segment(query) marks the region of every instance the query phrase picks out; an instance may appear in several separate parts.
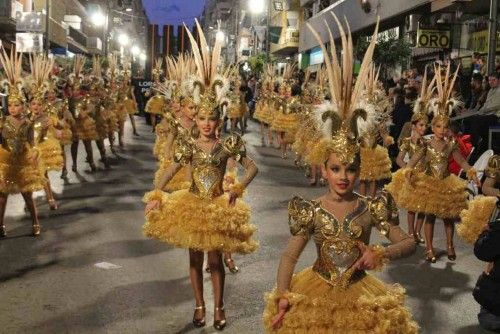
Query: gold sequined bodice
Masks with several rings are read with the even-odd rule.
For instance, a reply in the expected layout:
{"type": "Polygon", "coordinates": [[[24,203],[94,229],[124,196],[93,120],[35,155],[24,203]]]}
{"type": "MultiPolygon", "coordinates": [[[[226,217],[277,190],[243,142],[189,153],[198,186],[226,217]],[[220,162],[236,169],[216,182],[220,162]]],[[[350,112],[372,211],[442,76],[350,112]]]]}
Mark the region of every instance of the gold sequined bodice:
{"type": "Polygon", "coordinates": [[[443,148],[439,150],[435,148],[430,144],[430,140],[426,142],[425,164],[425,168],[426,174],[440,179],[443,179],[450,175],[448,168],[448,161],[449,157],[456,148],[456,141],[452,139],[452,140],[447,141],[443,148]]]}
{"type": "MultiPolygon", "coordinates": [[[[408,154],[410,159],[417,154],[422,153],[425,148],[425,143],[423,139],[422,138],[416,139],[418,140],[414,143],[411,139],[411,137],[407,137],[402,140],[401,143],[400,147],[400,151],[406,151],[408,154]]],[[[425,169],[425,164],[423,159],[420,159],[415,168],[418,171],[424,171],[425,169]]]]}
{"type": "Polygon", "coordinates": [[[245,155],[244,142],[240,136],[236,134],[231,134],[216,145],[209,154],[200,149],[193,141],[186,140],[185,136],[178,136],[174,146],[174,161],[191,165],[192,181],[190,191],[191,192],[202,198],[211,199],[219,196],[223,194],[223,180],[228,159],[232,158],[239,162],[245,155]]]}
{"type": "Polygon", "coordinates": [[[32,124],[27,121],[23,123],[18,127],[15,126],[9,118],[6,118],[1,129],[1,139],[2,147],[15,155],[23,154],[28,144],[30,144],[32,137],[32,124]]]}
{"type": "Polygon", "coordinates": [[[48,117],[44,115],[40,115],[33,119],[34,141],[35,145],[41,143],[47,139],[48,131],[47,121],[48,123],[48,117]]]}
{"type": "Polygon", "coordinates": [[[357,274],[352,266],[361,255],[358,242],[369,243],[372,227],[376,226],[384,236],[388,234],[391,225],[387,222],[394,213],[395,207],[390,205],[388,197],[384,196],[371,200],[363,198],[358,198],[358,206],[341,221],[321,206],[320,202],[305,200],[297,196],[289,202],[289,224],[292,235],[302,235],[313,238],[317,251],[317,259],[312,268],[320,277],[333,286],[340,287],[346,287],[357,274]]]}

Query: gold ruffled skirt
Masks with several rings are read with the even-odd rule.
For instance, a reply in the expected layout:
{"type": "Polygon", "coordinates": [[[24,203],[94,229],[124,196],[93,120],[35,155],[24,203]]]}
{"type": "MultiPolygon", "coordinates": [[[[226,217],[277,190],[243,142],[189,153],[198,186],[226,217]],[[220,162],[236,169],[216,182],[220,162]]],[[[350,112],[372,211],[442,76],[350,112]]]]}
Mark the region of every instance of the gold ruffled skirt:
{"type": "Polygon", "coordinates": [[[164,99],[160,96],[152,96],[147,102],[145,107],[145,111],[148,113],[153,114],[157,114],[162,115],[163,113],[163,108],[165,107],[165,103],[164,99]]]}
{"type": "Polygon", "coordinates": [[[76,120],[75,129],[74,135],[75,135],[77,139],[82,140],[96,140],[100,137],[98,136],[95,120],[88,116],[84,117],[76,120]]]}
{"type": "Polygon", "coordinates": [[[298,126],[298,119],[297,114],[293,113],[286,114],[281,112],[277,112],[272,122],[271,127],[272,130],[278,132],[295,132],[298,126]]]}
{"type": "Polygon", "coordinates": [[[32,149],[28,149],[20,156],[15,156],[10,152],[1,147],[0,148],[0,193],[10,194],[39,191],[43,189],[46,182],[44,174],[43,164],[42,164],[30,159],[36,152],[32,149]]]}
{"type": "Polygon", "coordinates": [[[403,168],[398,170],[392,174],[391,182],[389,184],[385,185],[385,189],[391,194],[396,203],[398,207],[408,210],[408,208],[411,204],[407,201],[414,199],[408,196],[408,191],[411,191],[411,187],[407,186],[407,182],[405,174],[406,169],[403,168]]]}
{"type": "Polygon", "coordinates": [[[127,110],[126,110],[124,102],[118,102],[117,104],[116,102],[115,113],[118,123],[123,123],[126,121],[128,114],[127,110]]]}
{"type": "Polygon", "coordinates": [[[468,203],[468,208],[462,211],[460,215],[461,223],[457,225],[457,234],[465,241],[470,244],[474,244],[477,239],[490,219],[496,207],[497,198],[490,196],[478,196],[468,203]]]}
{"type": "Polygon", "coordinates": [[[333,287],[321,278],[309,267],[294,276],[291,283],[290,291],[283,295],[289,299],[290,307],[284,318],[282,327],[274,332],[271,325],[273,317],[278,313],[277,303],[280,297],[276,290],[266,295],[266,305],[263,317],[266,332],[271,333],[357,334],[375,333],[380,334],[412,334],[418,332],[418,326],[412,319],[410,311],[404,306],[405,295],[402,287],[398,285],[387,285],[371,275],[367,275],[344,290],[333,287]]]}
{"type": "Polygon", "coordinates": [[[367,181],[376,181],[384,179],[391,179],[391,169],[392,165],[391,161],[389,157],[388,150],[384,147],[378,145],[374,148],[365,148],[361,147],[360,152],[361,163],[360,170],[360,180],[367,181]]]}
{"type": "Polygon", "coordinates": [[[137,105],[134,101],[133,99],[127,98],[128,99],[124,100],[123,104],[126,111],[129,115],[134,115],[137,111],[137,105]]]}
{"type": "MultiPolygon", "coordinates": [[[[243,201],[237,200],[235,206],[230,206],[226,194],[213,199],[202,199],[187,190],[180,190],[170,194],[162,193],[160,208],[151,212],[146,215],[146,223],[143,227],[144,234],[149,237],[161,240],[176,247],[194,249],[201,251],[217,251],[241,253],[251,253],[257,249],[258,243],[251,238],[256,229],[250,222],[250,209],[243,201]]],[[[144,201],[147,202],[154,198],[150,193],[145,196],[144,201]]]]}
{"type": "MultiPolygon", "coordinates": [[[[161,156],[165,150],[166,141],[166,137],[165,135],[161,135],[157,133],[157,134],[154,146],[153,151],[154,156],[159,160],[161,156]]],[[[156,128],[157,130],[158,128],[159,124],[156,128]]]]}
{"type": "Polygon", "coordinates": [[[273,109],[270,104],[263,102],[262,103],[258,103],[254,116],[257,119],[261,122],[267,124],[272,124],[274,117],[274,113],[273,109]]]}
{"type": "Polygon", "coordinates": [[[240,118],[244,116],[246,112],[246,107],[245,105],[237,104],[239,105],[232,106],[229,108],[227,114],[228,118],[232,119],[236,118],[240,118]]]}
{"type": "MultiPolygon", "coordinates": [[[[167,184],[163,189],[163,191],[172,192],[183,189],[187,189],[191,186],[190,175],[191,175],[189,166],[183,166],[174,176],[167,184]]],[[[164,171],[170,166],[172,162],[167,159],[161,159],[159,163],[159,167],[155,174],[154,185],[156,188],[164,171]]]]}
{"type": "Polygon", "coordinates": [[[47,171],[61,171],[64,163],[62,149],[60,144],[58,140],[49,136],[47,139],[37,145],[40,153],[41,161],[46,172],[47,171]]]}
{"type": "Polygon", "coordinates": [[[64,123],[63,128],[59,131],[61,131],[61,137],[59,140],[59,141],[61,145],[68,145],[72,143],[73,139],[73,134],[71,128],[71,127],[68,123],[64,123]]]}
{"type": "Polygon", "coordinates": [[[405,179],[404,187],[405,187],[403,200],[399,200],[404,204],[404,208],[409,211],[433,215],[440,218],[458,218],[462,210],[467,209],[467,199],[466,182],[453,174],[443,179],[441,179],[427,175],[424,173],[416,173],[412,185],[405,179]]]}

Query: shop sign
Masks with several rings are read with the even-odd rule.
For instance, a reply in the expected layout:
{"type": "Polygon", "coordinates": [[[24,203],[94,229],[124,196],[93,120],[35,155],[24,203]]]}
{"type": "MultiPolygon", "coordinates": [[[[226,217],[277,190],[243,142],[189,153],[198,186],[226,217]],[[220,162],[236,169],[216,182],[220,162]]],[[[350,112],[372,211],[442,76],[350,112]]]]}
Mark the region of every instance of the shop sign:
{"type": "Polygon", "coordinates": [[[445,49],[450,48],[451,44],[451,37],[450,39],[451,34],[449,30],[427,29],[418,29],[417,34],[417,46],[424,48],[438,48],[445,49]]]}
{"type": "MultiPolygon", "coordinates": [[[[481,31],[475,32],[471,34],[470,43],[470,49],[473,51],[481,53],[488,53],[489,39],[489,34],[488,30],[485,30],[481,31]]],[[[497,41],[496,50],[500,52],[500,32],[497,32],[497,41]]]]}

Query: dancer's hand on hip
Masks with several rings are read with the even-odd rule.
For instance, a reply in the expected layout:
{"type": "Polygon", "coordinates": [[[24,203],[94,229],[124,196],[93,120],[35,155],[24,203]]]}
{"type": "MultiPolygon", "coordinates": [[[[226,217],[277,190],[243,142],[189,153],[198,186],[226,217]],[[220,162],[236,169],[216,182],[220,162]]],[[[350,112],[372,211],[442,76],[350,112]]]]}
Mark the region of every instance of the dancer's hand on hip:
{"type": "Polygon", "coordinates": [[[287,298],[280,298],[278,302],[278,313],[276,314],[272,320],[272,327],[275,331],[276,330],[282,327],[284,317],[289,308],[289,302],[287,298]]]}

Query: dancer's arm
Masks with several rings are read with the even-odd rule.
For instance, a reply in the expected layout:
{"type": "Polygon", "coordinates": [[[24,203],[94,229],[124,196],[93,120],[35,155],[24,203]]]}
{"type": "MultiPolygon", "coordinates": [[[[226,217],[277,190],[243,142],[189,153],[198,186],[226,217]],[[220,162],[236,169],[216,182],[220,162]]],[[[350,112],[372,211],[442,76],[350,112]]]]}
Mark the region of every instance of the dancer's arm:
{"type": "Polygon", "coordinates": [[[489,196],[493,196],[500,197],[500,189],[496,188],[495,185],[495,179],[494,179],[490,177],[486,177],[486,178],[482,186],[482,191],[484,195],[489,196]]]}
{"type": "Polygon", "coordinates": [[[405,141],[403,141],[399,148],[400,150],[397,156],[396,161],[397,165],[401,168],[407,167],[406,166],[407,164],[404,160],[405,157],[408,151],[407,144],[406,146],[405,141]]]}
{"type": "Polygon", "coordinates": [[[478,178],[477,177],[477,173],[475,169],[471,166],[470,166],[462,155],[458,148],[456,148],[452,151],[452,155],[454,159],[466,173],[467,177],[469,180],[473,180],[478,186],[480,186],[480,182],[478,178]]]}

